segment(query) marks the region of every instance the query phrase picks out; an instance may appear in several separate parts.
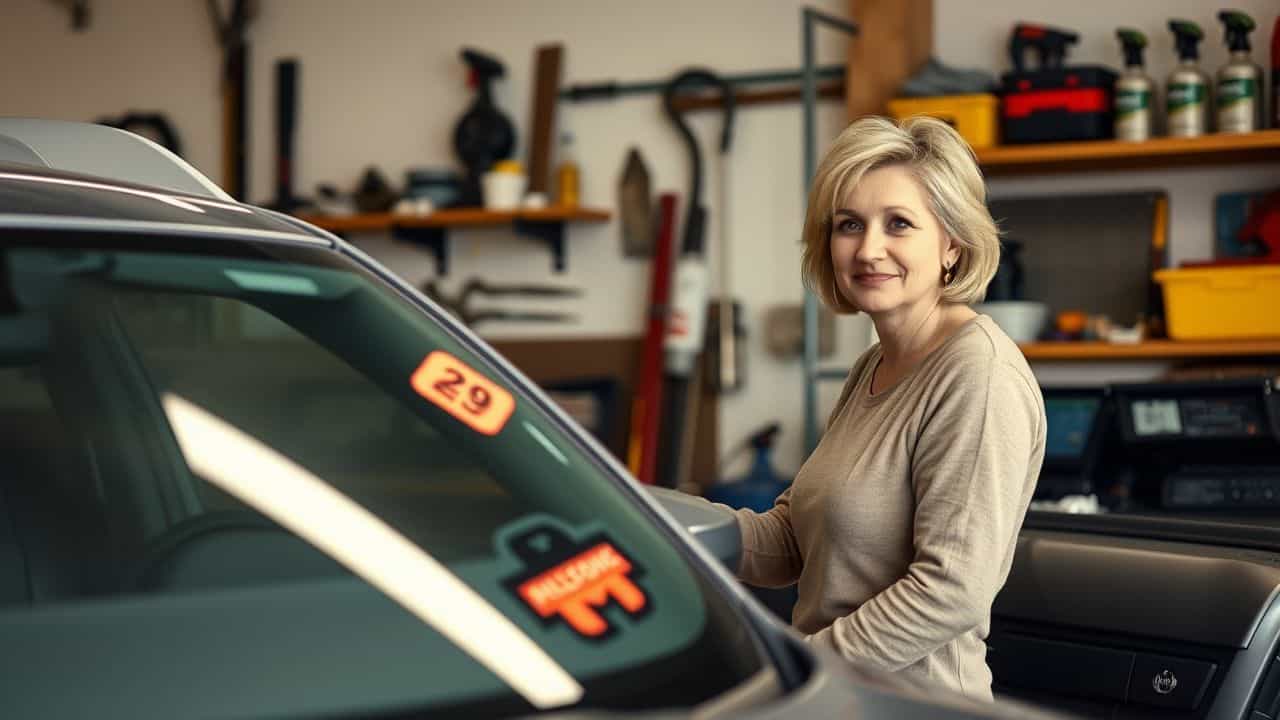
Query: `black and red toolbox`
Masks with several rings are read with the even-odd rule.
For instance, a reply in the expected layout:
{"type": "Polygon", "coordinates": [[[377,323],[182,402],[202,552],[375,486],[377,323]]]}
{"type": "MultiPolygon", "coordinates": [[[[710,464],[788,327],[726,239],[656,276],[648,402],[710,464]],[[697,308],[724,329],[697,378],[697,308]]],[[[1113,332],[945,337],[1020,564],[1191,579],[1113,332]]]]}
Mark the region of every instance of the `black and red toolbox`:
{"type": "Polygon", "coordinates": [[[1028,23],[1018,23],[1010,36],[1010,53],[1014,70],[1001,76],[1001,119],[1002,141],[1009,144],[1104,139],[1113,137],[1112,112],[1114,87],[1118,75],[1106,67],[1085,65],[1071,66],[1063,64],[1069,46],[1078,42],[1079,36],[1071,32],[1028,23]],[[1027,66],[1026,56],[1032,50],[1038,62],[1034,70],[1027,66]]]}

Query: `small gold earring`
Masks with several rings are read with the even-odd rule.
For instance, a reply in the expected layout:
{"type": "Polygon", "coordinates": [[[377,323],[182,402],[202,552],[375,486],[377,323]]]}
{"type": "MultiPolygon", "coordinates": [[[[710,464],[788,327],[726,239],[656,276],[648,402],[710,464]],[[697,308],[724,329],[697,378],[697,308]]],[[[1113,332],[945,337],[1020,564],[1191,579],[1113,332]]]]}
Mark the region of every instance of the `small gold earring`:
{"type": "Polygon", "coordinates": [[[942,277],[942,283],[945,287],[945,285],[949,285],[953,278],[952,267],[944,265],[942,277]]]}

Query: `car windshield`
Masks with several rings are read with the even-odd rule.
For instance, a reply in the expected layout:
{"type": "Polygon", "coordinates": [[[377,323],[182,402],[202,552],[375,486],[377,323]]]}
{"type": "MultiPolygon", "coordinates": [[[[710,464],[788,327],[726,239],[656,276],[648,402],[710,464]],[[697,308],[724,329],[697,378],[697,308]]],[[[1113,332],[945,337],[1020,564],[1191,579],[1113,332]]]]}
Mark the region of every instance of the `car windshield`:
{"type": "Polygon", "coordinates": [[[725,598],[623,489],[606,464],[499,364],[357,263],[325,246],[21,231],[0,241],[0,624],[7,639],[1,689],[13,715],[170,716],[173,711],[202,716],[428,713],[505,714],[568,707],[627,709],[696,705],[739,685],[765,668],[757,642],[725,598]]]}

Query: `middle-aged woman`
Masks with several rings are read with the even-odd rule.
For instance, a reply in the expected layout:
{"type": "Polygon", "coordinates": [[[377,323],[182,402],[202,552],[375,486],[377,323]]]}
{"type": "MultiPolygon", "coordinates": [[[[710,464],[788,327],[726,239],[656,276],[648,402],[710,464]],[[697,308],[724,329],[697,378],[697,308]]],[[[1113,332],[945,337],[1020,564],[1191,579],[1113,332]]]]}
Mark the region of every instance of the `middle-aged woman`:
{"type": "Polygon", "coordinates": [[[1040,389],[1020,350],[991,319],[968,306],[981,300],[999,262],[998,230],[985,204],[985,185],[969,147],[955,131],[940,121],[919,117],[896,124],[881,117],[855,121],[836,139],[812,181],[804,230],[803,274],[807,286],[834,312],[869,314],[880,340],[855,362],[821,441],[790,486],[767,513],[738,510],[744,551],[738,575],[749,584],[776,587],[799,583],[792,624],[812,643],[829,647],[850,661],[901,672],[982,699],[991,699],[991,675],[984,659],[992,604],[1009,571],[1016,540],[1043,461],[1046,422],[1040,389]]]}

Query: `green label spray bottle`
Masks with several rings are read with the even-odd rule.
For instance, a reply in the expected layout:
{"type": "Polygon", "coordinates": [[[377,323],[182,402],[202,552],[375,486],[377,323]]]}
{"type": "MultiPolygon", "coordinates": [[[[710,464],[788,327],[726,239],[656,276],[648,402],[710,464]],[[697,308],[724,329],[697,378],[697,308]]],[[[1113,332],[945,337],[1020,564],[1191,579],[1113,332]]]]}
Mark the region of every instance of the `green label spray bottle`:
{"type": "Polygon", "coordinates": [[[1224,10],[1217,15],[1225,28],[1225,41],[1230,52],[1229,61],[1218,70],[1216,99],[1218,131],[1224,133],[1247,133],[1263,127],[1262,77],[1261,68],[1253,62],[1250,56],[1249,33],[1256,28],[1254,21],[1247,15],[1239,11],[1224,10]]]}
{"type": "Polygon", "coordinates": [[[1208,99],[1209,78],[1198,67],[1198,46],[1203,37],[1203,32],[1197,24],[1191,21],[1174,19],[1169,22],[1169,28],[1173,32],[1180,61],[1169,77],[1167,83],[1166,103],[1168,135],[1172,137],[1193,137],[1201,135],[1208,131],[1208,99]]]}
{"type": "Polygon", "coordinates": [[[1154,85],[1143,69],[1143,50],[1147,44],[1146,36],[1134,29],[1121,28],[1116,31],[1125,55],[1126,69],[1116,82],[1114,115],[1115,137],[1120,140],[1131,141],[1142,141],[1151,137],[1153,131],[1152,122],[1154,100],[1153,95],[1154,85]]]}

